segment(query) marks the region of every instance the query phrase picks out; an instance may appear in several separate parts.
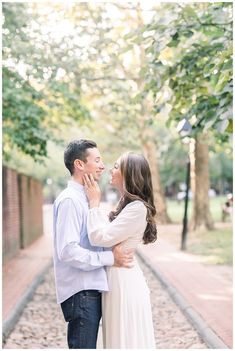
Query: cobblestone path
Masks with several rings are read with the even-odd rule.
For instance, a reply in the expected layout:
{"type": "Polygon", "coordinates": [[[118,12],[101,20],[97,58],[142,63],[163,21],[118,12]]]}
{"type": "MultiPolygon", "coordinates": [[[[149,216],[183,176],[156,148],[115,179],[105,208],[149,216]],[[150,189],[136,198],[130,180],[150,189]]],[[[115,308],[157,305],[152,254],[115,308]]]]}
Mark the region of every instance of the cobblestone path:
{"type": "MultiPolygon", "coordinates": [[[[7,339],[3,347],[5,349],[59,349],[67,348],[66,337],[66,325],[63,319],[60,307],[56,304],[54,282],[53,268],[51,268],[46,275],[44,281],[37,289],[32,300],[27,305],[14,329],[7,339]]],[[[153,315],[156,343],[158,349],[198,349],[207,348],[196,332],[162,286],[148,267],[140,261],[141,266],[148,282],[148,285],[151,291],[151,296],[153,315]]]]}

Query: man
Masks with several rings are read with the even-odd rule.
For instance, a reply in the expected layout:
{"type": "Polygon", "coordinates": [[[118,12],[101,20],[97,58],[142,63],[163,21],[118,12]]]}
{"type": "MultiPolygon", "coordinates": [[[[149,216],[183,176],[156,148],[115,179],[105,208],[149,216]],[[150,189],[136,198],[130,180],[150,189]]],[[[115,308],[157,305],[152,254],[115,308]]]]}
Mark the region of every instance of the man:
{"type": "Polygon", "coordinates": [[[89,242],[86,225],[88,209],[88,202],[85,194],[82,177],[86,174],[92,174],[95,180],[98,180],[104,169],[104,165],[101,158],[97,145],[93,141],[87,140],[74,140],[67,147],[64,154],[64,162],[71,175],[71,179],[68,183],[68,187],[56,198],[54,205],[54,264],[57,301],[61,306],[65,319],[68,323],[67,339],[69,348],[88,349],[96,348],[97,335],[101,316],[101,291],[108,291],[108,284],[105,270],[105,266],[110,266],[114,265],[128,267],[133,258],[133,253],[131,249],[123,253],[119,246],[107,251],[100,247],[93,247],[89,242]]]}

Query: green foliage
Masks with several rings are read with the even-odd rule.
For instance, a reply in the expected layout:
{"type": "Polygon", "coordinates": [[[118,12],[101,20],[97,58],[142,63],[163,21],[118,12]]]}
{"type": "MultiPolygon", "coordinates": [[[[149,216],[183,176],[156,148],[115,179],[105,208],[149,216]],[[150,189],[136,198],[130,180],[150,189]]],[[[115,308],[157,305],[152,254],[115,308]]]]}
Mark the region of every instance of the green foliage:
{"type": "Polygon", "coordinates": [[[5,159],[9,159],[11,154],[12,149],[15,145],[26,154],[31,156],[36,159],[46,155],[46,144],[48,135],[41,125],[41,121],[45,118],[45,112],[40,106],[40,102],[44,96],[34,89],[16,73],[11,71],[6,68],[3,68],[3,137],[4,143],[3,150],[5,159]]]}
{"type": "MultiPolygon", "coordinates": [[[[71,43],[70,34],[62,33],[59,38],[47,32],[48,20],[46,13],[39,15],[37,9],[38,4],[22,3],[3,3],[3,10],[3,89],[3,155],[5,162],[13,155],[13,151],[17,149],[25,154],[30,156],[36,161],[42,160],[47,154],[47,143],[49,139],[58,142],[63,140],[61,132],[66,125],[83,121],[90,116],[88,110],[81,102],[79,74],[75,75],[77,68],[77,60],[75,55],[70,56],[76,48],[75,43],[71,43]],[[65,55],[65,48],[62,44],[71,45],[69,54],[65,55]],[[69,79],[74,66],[73,80],[69,79]]],[[[59,23],[62,13],[58,12],[54,25],[59,23]]]]}
{"type": "Polygon", "coordinates": [[[192,125],[192,136],[199,132],[205,132],[213,128],[215,136],[223,141],[227,140],[232,130],[232,3],[193,3],[189,5],[175,4],[164,4],[152,24],[146,27],[146,33],[153,33],[151,45],[147,43],[146,51],[150,56],[154,74],[152,80],[151,87],[156,97],[156,103],[160,110],[167,103],[171,105],[171,111],[169,115],[172,122],[176,122],[186,118],[192,125]],[[163,92],[170,88],[167,97],[163,97],[163,92]]]}
{"type": "MultiPolygon", "coordinates": [[[[3,121],[4,159],[15,152],[11,165],[17,164],[17,167],[39,177],[46,184],[47,177],[53,178],[58,184],[63,185],[64,169],[63,162],[56,163],[63,153],[64,145],[71,139],[85,137],[96,140],[106,162],[111,164],[120,154],[128,149],[140,151],[143,128],[154,131],[162,182],[165,186],[184,181],[186,152],[177,140],[172,121],[187,117],[197,130],[214,128],[214,134],[220,135],[215,144],[225,148],[224,140],[232,126],[229,109],[231,105],[231,40],[230,25],[220,24],[229,21],[231,4],[188,4],[164,3],[152,9],[154,17],[146,22],[140,19],[144,12],[140,6],[127,4],[120,6],[116,3],[94,3],[90,2],[65,4],[33,2],[29,3],[3,3],[3,121]],[[35,159],[40,159],[48,152],[44,170],[26,157],[25,163],[23,152],[35,159]],[[61,143],[52,149],[48,144],[49,140],[61,143]],[[143,107],[145,103],[150,106],[144,115],[143,107]],[[221,127],[226,128],[226,132],[220,133],[221,127]]],[[[223,174],[219,169],[223,159],[211,163],[211,172],[214,184],[222,177],[231,178],[229,164],[222,166],[223,174]]],[[[212,152],[219,152],[215,147],[212,152]]]]}
{"type": "MultiPolygon", "coordinates": [[[[170,139],[172,140],[168,143],[165,151],[160,159],[159,163],[160,169],[160,173],[162,181],[164,188],[170,187],[176,184],[184,183],[186,178],[185,172],[186,173],[187,150],[182,148],[179,142],[175,139],[170,139]]],[[[177,185],[176,191],[180,190],[177,185]]]]}
{"type": "Polygon", "coordinates": [[[5,160],[10,158],[14,147],[18,148],[28,155],[30,155],[37,160],[46,155],[46,142],[48,136],[41,123],[45,117],[45,112],[40,105],[43,95],[34,89],[29,82],[29,81],[22,77],[18,72],[11,68],[13,62],[20,61],[22,54],[22,50],[28,51],[30,47],[25,31],[27,24],[27,18],[25,15],[25,4],[11,4],[11,5],[4,3],[3,6],[4,21],[3,32],[3,119],[3,156],[5,160]],[[21,55],[16,58],[17,53],[20,48],[21,55]],[[22,47],[19,46],[22,42],[22,47]]]}
{"type": "Polygon", "coordinates": [[[215,189],[221,193],[225,193],[232,192],[233,176],[233,168],[232,155],[229,155],[225,152],[226,150],[222,152],[212,153],[211,151],[209,162],[210,175],[211,187],[215,189]]]}

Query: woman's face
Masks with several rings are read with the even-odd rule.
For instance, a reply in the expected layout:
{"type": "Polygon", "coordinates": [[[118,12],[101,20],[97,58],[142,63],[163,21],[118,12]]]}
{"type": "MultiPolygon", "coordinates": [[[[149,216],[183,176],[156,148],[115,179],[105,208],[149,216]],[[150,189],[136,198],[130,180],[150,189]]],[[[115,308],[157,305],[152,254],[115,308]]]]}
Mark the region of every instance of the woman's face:
{"type": "Polygon", "coordinates": [[[115,163],[112,169],[110,170],[111,176],[110,184],[114,187],[121,191],[123,190],[123,177],[121,173],[120,166],[120,157],[115,163]]]}

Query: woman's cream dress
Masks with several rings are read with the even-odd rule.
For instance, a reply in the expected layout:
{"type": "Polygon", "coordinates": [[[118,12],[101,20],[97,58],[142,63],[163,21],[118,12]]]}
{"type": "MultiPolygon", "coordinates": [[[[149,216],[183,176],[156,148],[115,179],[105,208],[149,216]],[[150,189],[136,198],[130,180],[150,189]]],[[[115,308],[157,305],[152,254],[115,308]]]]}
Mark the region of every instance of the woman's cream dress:
{"type": "MultiPolygon", "coordinates": [[[[155,348],[154,334],[149,289],[147,285],[143,274],[135,257],[133,267],[129,268],[107,267],[107,274],[110,291],[102,294],[102,310],[103,340],[104,348],[128,349],[129,348],[155,348]]],[[[147,210],[144,204],[140,201],[134,201],[126,206],[113,222],[109,222],[106,215],[105,217],[99,208],[93,208],[89,210],[88,221],[88,234],[91,244],[97,246],[110,247],[121,242],[124,249],[129,248],[136,248],[142,241],[143,234],[147,225],[146,218],[147,210]]]]}

